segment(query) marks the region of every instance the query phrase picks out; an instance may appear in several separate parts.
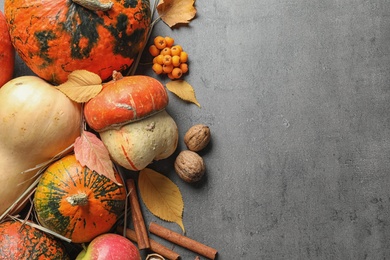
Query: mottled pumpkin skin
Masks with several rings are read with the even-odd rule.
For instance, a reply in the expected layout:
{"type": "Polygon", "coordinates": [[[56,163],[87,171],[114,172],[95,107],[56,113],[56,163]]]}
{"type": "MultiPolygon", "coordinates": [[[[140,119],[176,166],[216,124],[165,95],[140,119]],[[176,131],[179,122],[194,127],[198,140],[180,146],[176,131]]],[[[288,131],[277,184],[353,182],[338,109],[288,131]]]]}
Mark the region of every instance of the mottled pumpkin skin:
{"type": "Polygon", "coordinates": [[[77,69],[85,69],[98,74],[104,81],[112,75],[113,70],[122,71],[127,70],[147,40],[147,34],[150,27],[151,17],[149,0],[112,0],[114,6],[108,11],[91,11],[69,0],[5,0],[4,10],[7,21],[9,25],[12,42],[17,52],[31,70],[42,78],[54,84],[59,84],[65,82],[69,73],[77,69]]]}
{"type": "Polygon", "coordinates": [[[40,224],[45,227],[72,240],[72,242],[78,243],[89,242],[97,236],[110,230],[124,211],[124,207],[126,199],[126,192],[122,181],[117,174],[117,181],[123,185],[120,186],[106,177],[91,170],[86,167],[82,167],[73,154],[61,159],[50,165],[43,174],[35,192],[34,199],[34,204],[38,219],[40,224]],[[81,205],[72,205],[69,200],[73,196],[80,194],[87,194],[87,204],[81,205]]]}
{"type": "Polygon", "coordinates": [[[0,10],[0,69],[1,73],[0,74],[0,87],[12,79],[14,70],[15,58],[15,51],[13,46],[11,42],[10,36],[8,30],[8,26],[4,14],[0,10]]]}
{"type": "Polygon", "coordinates": [[[22,223],[15,221],[7,221],[0,224],[0,259],[8,260],[11,259],[34,259],[38,260],[61,259],[70,259],[62,244],[51,236],[39,230],[28,225],[23,225],[22,223]]]}

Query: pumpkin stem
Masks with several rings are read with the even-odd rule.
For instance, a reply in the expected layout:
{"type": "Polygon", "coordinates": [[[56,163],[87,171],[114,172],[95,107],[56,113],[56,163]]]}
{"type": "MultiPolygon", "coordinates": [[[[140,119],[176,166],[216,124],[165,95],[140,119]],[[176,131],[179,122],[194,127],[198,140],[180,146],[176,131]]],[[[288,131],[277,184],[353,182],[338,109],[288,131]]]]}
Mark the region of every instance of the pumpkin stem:
{"type": "Polygon", "coordinates": [[[112,74],[112,78],[114,82],[115,81],[119,80],[123,78],[123,74],[122,76],[121,72],[119,72],[115,70],[114,70],[112,74]]]}
{"type": "Polygon", "coordinates": [[[107,11],[111,9],[113,5],[114,4],[110,1],[111,2],[103,2],[100,0],[72,0],[73,2],[78,4],[92,11],[107,11]]]}
{"type": "Polygon", "coordinates": [[[67,197],[66,200],[73,206],[84,206],[88,204],[88,197],[86,193],[80,193],[67,197]]]}

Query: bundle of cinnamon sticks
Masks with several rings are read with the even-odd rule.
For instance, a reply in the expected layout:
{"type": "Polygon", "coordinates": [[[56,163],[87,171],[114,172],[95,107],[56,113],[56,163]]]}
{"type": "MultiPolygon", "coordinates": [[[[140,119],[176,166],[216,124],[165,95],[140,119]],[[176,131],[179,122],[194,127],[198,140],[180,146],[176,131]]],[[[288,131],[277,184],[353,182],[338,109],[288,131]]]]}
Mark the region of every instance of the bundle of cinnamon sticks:
{"type": "MultiPolygon", "coordinates": [[[[126,182],[127,188],[130,192],[129,199],[131,210],[131,214],[134,230],[127,228],[125,234],[130,240],[138,244],[138,249],[148,249],[168,259],[176,260],[181,258],[179,254],[150,238],[145,223],[142,213],[136,189],[136,186],[133,179],[128,179],[126,182]]],[[[149,232],[166,240],[176,245],[180,246],[209,259],[215,259],[217,255],[217,250],[201,243],[181,234],[168,229],[152,221],[149,226],[149,232]]]]}

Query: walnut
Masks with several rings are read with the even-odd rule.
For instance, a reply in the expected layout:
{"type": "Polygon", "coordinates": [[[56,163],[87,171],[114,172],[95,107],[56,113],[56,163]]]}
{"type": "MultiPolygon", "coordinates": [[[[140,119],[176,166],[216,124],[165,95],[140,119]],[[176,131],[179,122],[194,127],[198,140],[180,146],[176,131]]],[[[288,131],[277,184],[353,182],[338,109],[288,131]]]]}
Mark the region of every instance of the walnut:
{"type": "Polygon", "coordinates": [[[210,128],[206,125],[200,124],[198,124],[193,126],[185,133],[184,138],[184,142],[188,149],[196,152],[201,150],[206,147],[209,142],[211,137],[210,132],[210,128]]]}
{"type": "Polygon", "coordinates": [[[185,150],[180,152],[175,161],[174,166],[176,172],[182,180],[183,180],[190,183],[198,181],[202,178],[205,172],[205,167],[204,162],[202,157],[200,156],[195,152],[189,150],[185,150]]]}

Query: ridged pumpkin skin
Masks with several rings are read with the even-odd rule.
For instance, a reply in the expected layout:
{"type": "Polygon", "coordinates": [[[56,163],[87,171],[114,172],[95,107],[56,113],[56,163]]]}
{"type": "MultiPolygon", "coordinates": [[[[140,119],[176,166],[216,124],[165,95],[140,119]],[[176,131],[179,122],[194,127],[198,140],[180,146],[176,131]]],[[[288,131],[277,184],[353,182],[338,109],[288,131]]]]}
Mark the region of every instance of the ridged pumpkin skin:
{"type": "Polygon", "coordinates": [[[109,78],[114,70],[123,71],[129,67],[138,53],[146,42],[151,19],[150,5],[149,0],[112,0],[113,6],[107,11],[92,11],[70,0],[5,0],[4,10],[7,21],[9,25],[12,42],[19,55],[31,70],[39,76],[55,84],[63,83],[71,71],[78,69],[84,69],[99,74],[103,81],[109,78]]]}
{"type": "Polygon", "coordinates": [[[38,260],[61,259],[70,259],[62,244],[51,236],[35,228],[25,224],[24,226],[21,222],[7,221],[0,224],[0,259],[8,260],[11,259],[34,259],[38,260]]]}
{"type": "MultiPolygon", "coordinates": [[[[124,186],[120,186],[106,177],[91,170],[86,167],[82,167],[73,154],[71,154],[55,162],[44,172],[38,185],[34,197],[34,204],[39,222],[43,226],[70,239],[76,243],[90,242],[95,237],[110,230],[118,219],[119,215],[124,212],[124,205],[126,198],[126,194],[124,186]]],[[[118,182],[123,184],[118,174],[117,176],[118,182]]]]}

